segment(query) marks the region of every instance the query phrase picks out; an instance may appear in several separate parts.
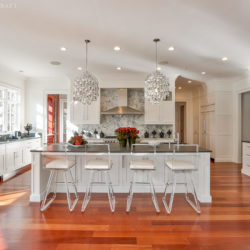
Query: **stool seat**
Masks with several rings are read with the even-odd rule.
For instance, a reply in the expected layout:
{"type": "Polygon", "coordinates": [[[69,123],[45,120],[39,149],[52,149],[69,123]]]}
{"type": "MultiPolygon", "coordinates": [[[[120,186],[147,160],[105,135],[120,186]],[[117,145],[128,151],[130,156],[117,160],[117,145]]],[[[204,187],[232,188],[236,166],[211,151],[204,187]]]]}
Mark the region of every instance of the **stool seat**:
{"type": "Polygon", "coordinates": [[[70,160],[63,158],[65,159],[61,158],[63,159],[59,159],[51,160],[47,163],[45,167],[49,169],[68,169],[74,166],[75,165],[75,161],[70,160]]]}
{"type": "Polygon", "coordinates": [[[193,170],[195,169],[195,165],[190,162],[186,161],[181,161],[175,160],[173,161],[167,161],[166,164],[170,169],[175,170],[193,170]]]}
{"type": "Polygon", "coordinates": [[[106,159],[95,159],[97,160],[92,160],[88,161],[86,165],[85,164],[85,169],[94,170],[109,170],[110,168],[109,161],[106,159]]]}
{"type": "Polygon", "coordinates": [[[130,165],[130,169],[133,170],[154,170],[155,168],[154,162],[150,160],[133,160],[135,161],[131,161],[130,165]]]}

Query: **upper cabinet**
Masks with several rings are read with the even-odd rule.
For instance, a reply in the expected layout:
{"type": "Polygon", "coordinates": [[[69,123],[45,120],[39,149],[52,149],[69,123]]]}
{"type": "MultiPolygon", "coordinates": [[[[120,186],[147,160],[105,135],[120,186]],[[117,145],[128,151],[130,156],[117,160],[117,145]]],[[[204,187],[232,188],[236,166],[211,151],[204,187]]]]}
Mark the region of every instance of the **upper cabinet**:
{"type": "Polygon", "coordinates": [[[76,124],[100,124],[100,97],[98,97],[97,101],[93,102],[89,105],[84,105],[78,102],[76,103],[72,103],[71,106],[71,121],[76,124]]]}
{"type": "Polygon", "coordinates": [[[153,104],[146,100],[145,101],[145,124],[174,124],[175,122],[175,103],[172,99],[172,96],[170,99],[164,100],[158,104],[153,104]]]}

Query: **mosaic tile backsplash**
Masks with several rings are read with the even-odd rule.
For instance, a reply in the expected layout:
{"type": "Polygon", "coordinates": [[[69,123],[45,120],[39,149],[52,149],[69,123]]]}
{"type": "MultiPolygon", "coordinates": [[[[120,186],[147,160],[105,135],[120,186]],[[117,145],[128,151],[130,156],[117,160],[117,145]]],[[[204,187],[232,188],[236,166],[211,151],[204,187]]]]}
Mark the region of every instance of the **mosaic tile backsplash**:
{"type": "MultiPolygon", "coordinates": [[[[97,130],[100,134],[101,130],[106,136],[111,136],[115,135],[114,130],[119,127],[136,127],[140,132],[139,136],[143,138],[146,131],[150,134],[150,137],[153,137],[151,132],[155,129],[157,133],[156,137],[159,137],[159,134],[162,130],[165,134],[165,138],[167,136],[166,132],[170,129],[172,130],[172,125],[144,125],[144,115],[101,115],[101,124],[97,125],[83,125],[79,126],[79,133],[81,130],[92,131],[97,130]]],[[[101,89],[101,112],[117,106],[118,98],[117,89],[101,89]]],[[[128,89],[128,106],[140,110],[144,110],[144,89],[128,89]]]]}

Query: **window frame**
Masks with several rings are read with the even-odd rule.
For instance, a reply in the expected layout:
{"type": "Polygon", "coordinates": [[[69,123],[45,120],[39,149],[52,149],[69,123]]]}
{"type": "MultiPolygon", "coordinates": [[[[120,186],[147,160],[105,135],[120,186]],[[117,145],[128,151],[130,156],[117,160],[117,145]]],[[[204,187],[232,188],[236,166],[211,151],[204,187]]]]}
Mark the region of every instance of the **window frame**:
{"type": "Polygon", "coordinates": [[[15,131],[19,131],[21,126],[21,89],[0,83],[0,91],[3,91],[4,95],[0,95],[0,102],[2,103],[2,107],[3,111],[0,111],[1,112],[3,112],[3,122],[0,124],[3,124],[3,128],[0,127],[0,135],[9,134],[14,132],[15,131]]]}

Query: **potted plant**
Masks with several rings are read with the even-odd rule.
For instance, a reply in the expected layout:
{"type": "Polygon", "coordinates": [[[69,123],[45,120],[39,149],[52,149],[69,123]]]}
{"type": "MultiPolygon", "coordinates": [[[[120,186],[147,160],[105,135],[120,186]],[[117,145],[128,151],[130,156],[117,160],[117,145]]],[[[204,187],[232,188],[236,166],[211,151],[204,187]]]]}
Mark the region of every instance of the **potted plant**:
{"type": "Polygon", "coordinates": [[[32,131],[32,124],[31,123],[27,123],[26,127],[25,125],[24,128],[27,132],[27,136],[31,135],[30,134],[31,129],[32,131]]]}
{"type": "Polygon", "coordinates": [[[127,128],[123,127],[121,127],[119,128],[114,131],[116,134],[116,136],[119,142],[121,147],[126,147],[128,135],[127,134],[127,128]]]}
{"type": "Polygon", "coordinates": [[[137,137],[138,139],[139,130],[138,130],[135,128],[128,127],[127,130],[129,144],[130,148],[132,144],[135,144],[136,140],[137,137]]]}

